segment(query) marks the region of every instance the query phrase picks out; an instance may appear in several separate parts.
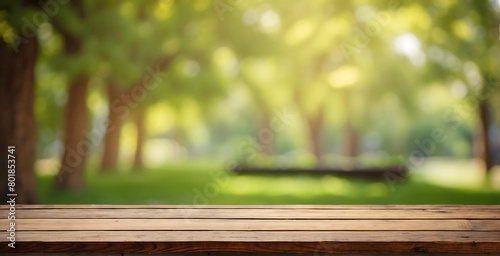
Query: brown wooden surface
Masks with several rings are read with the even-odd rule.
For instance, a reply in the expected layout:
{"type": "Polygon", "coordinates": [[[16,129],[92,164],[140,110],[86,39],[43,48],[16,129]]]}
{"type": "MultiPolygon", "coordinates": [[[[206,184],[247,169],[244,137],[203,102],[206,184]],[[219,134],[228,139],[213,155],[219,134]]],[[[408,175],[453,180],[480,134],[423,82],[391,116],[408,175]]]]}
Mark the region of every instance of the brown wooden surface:
{"type": "MultiPolygon", "coordinates": [[[[121,205],[99,204],[55,204],[51,205],[31,204],[24,204],[15,206],[18,209],[69,209],[67,208],[80,209],[94,208],[101,209],[134,209],[138,208],[143,209],[173,209],[184,208],[195,209],[199,208],[204,209],[253,209],[257,208],[270,209],[339,209],[401,209],[441,210],[454,209],[464,209],[464,207],[476,210],[486,210],[499,209],[500,207],[489,205],[461,205],[453,204],[443,205],[429,204],[407,205],[400,205],[396,204],[392,205],[153,205],[121,205]]],[[[8,209],[8,205],[0,205],[0,209],[8,209]]]]}
{"type": "MultiPolygon", "coordinates": [[[[500,208],[488,208],[474,209],[465,208],[447,209],[392,209],[390,210],[380,209],[309,209],[305,208],[299,209],[290,208],[286,209],[243,209],[245,208],[231,209],[224,208],[202,209],[181,208],[171,209],[143,209],[139,208],[129,209],[124,208],[114,209],[107,208],[103,209],[92,208],[83,210],[70,208],[71,209],[21,209],[16,213],[16,217],[22,219],[74,219],[83,218],[92,219],[113,218],[136,219],[174,219],[185,218],[208,219],[356,219],[464,219],[497,219],[500,215],[500,208]]],[[[7,214],[7,208],[0,210],[0,216],[7,214]]]]}
{"type": "MultiPolygon", "coordinates": [[[[377,252],[400,253],[423,252],[466,253],[500,253],[500,205],[293,205],[194,205],[17,205],[16,210],[16,249],[7,247],[7,232],[3,231],[3,239],[0,252],[88,252],[111,253],[155,252],[249,252],[272,253],[372,253],[377,252]]],[[[4,218],[0,220],[3,230],[8,229],[9,221],[4,218]]],[[[7,217],[8,207],[2,204],[0,214],[7,217]]]]}
{"type": "MultiPolygon", "coordinates": [[[[500,231],[500,220],[459,220],[455,219],[445,220],[335,220],[266,220],[244,219],[127,219],[19,219],[17,222],[17,230],[28,231],[38,231],[55,230],[64,231],[135,230],[161,230],[165,231],[188,230],[221,230],[278,231],[306,231],[310,230],[325,231],[342,231],[346,230],[359,231],[500,231]]],[[[0,222],[0,226],[8,226],[9,221],[3,218],[0,222]]]]}

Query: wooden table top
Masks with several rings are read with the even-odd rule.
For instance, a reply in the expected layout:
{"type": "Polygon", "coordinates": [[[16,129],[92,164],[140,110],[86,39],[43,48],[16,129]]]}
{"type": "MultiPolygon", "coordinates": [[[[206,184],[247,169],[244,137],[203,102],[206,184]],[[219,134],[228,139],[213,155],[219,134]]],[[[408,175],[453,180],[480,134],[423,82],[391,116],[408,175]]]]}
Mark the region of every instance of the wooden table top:
{"type": "Polygon", "coordinates": [[[362,253],[383,252],[398,253],[421,252],[474,253],[500,253],[500,205],[16,205],[16,248],[7,247],[7,230],[9,226],[8,205],[2,205],[0,222],[4,233],[0,252],[93,252],[116,253],[139,252],[245,252],[294,253],[362,253]]]}

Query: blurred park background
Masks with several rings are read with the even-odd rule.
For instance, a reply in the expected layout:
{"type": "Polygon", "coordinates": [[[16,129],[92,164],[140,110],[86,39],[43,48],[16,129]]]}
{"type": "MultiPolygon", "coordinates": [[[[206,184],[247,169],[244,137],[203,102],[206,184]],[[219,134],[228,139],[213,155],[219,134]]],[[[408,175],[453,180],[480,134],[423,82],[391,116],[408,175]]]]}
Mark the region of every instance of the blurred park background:
{"type": "MultiPolygon", "coordinates": [[[[441,203],[500,204],[500,134],[499,3],[495,1],[422,1],[400,0],[381,1],[285,0],[166,0],[134,1],[0,0],[1,149],[16,146],[16,190],[20,203],[184,204],[392,204],[441,203]],[[360,169],[382,173],[375,179],[346,176],[360,169]],[[261,172],[235,172],[255,169],[261,172]],[[286,171],[300,169],[296,174],[286,171]]],[[[2,197],[7,195],[7,160],[2,156],[2,197]]]]}

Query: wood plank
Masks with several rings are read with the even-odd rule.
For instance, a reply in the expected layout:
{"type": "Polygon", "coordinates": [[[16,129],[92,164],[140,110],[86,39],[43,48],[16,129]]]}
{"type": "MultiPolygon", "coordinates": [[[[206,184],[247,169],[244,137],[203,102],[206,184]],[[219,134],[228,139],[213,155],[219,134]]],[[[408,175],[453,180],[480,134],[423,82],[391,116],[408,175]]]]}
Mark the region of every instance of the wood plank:
{"type": "MultiPolygon", "coordinates": [[[[84,218],[97,219],[101,218],[132,219],[178,219],[183,218],[234,219],[500,219],[500,209],[485,210],[463,209],[435,210],[418,210],[414,209],[404,210],[399,209],[374,211],[375,210],[340,210],[318,209],[314,210],[310,209],[202,209],[88,209],[84,210],[78,209],[20,209],[16,211],[16,218],[21,219],[67,219],[84,218]]],[[[7,210],[2,210],[0,214],[6,216],[7,210]]]]}
{"type": "MultiPolygon", "coordinates": [[[[57,256],[125,256],[121,253],[93,253],[90,255],[87,253],[73,253],[68,252],[64,253],[58,253],[54,255],[57,256]]],[[[50,256],[45,253],[23,253],[22,256],[50,256]]],[[[18,253],[2,253],[2,256],[20,256],[20,254],[18,253]]],[[[480,255],[473,255],[476,256],[482,256],[480,255]]],[[[139,256],[139,254],[136,254],[136,256],[139,256]]],[[[157,256],[162,256],[160,255],[154,255],[157,256]]],[[[185,255],[183,256],[187,256],[189,255],[185,255]]]]}
{"type": "Polygon", "coordinates": [[[442,231],[438,232],[432,231],[311,231],[305,232],[283,231],[18,231],[16,234],[16,241],[23,242],[97,242],[105,241],[110,242],[163,242],[167,241],[172,242],[189,242],[193,241],[214,242],[316,242],[320,241],[327,242],[440,242],[452,242],[456,243],[465,242],[475,243],[480,242],[493,242],[500,243],[500,232],[449,231],[442,231]]]}
{"type": "MultiPolygon", "coordinates": [[[[236,230],[259,231],[283,230],[296,231],[340,231],[344,230],[349,231],[394,231],[398,230],[403,231],[490,231],[500,231],[500,220],[252,220],[230,219],[157,219],[153,220],[131,219],[20,219],[16,221],[16,230],[21,231],[79,231],[102,230],[106,231],[129,230],[144,230],[142,231],[155,230],[171,231],[180,230],[236,230]]],[[[9,225],[9,221],[5,219],[1,219],[0,225],[5,227],[9,225]]]]}
{"type": "MultiPolygon", "coordinates": [[[[256,256],[254,255],[263,256],[283,256],[283,253],[257,253],[259,254],[244,252],[203,252],[191,253],[187,252],[185,253],[157,253],[153,256],[256,256]]],[[[297,256],[383,256],[388,254],[383,254],[363,253],[347,253],[323,254],[316,253],[303,253],[299,254],[293,253],[286,253],[286,255],[297,256]]],[[[434,253],[430,255],[427,253],[392,253],[388,256],[450,256],[450,253],[434,253]]],[[[460,254],[459,256],[494,256],[491,254],[473,254],[468,253],[464,254],[460,254]]],[[[126,253],[121,256],[144,256],[143,254],[137,253],[126,253]]],[[[90,256],[88,255],[78,254],[76,255],[70,255],[73,256],[90,256]]],[[[25,256],[47,256],[45,255],[22,255],[25,256]]],[[[17,255],[4,255],[7,256],[19,256],[17,255]]],[[[65,255],[56,255],[59,256],[67,256],[65,255]]]]}
{"type": "MultiPolygon", "coordinates": [[[[255,256],[255,253],[241,252],[187,252],[183,253],[175,252],[170,253],[155,253],[155,256],[255,256]]],[[[121,253],[107,254],[109,253],[98,253],[90,255],[87,253],[57,253],[57,256],[145,256],[145,253],[126,253],[122,255],[121,253]]],[[[366,253],[358,254],[343,254],[335,254],[335,256],[375,256],[372,254],[364,254],[366,253]]],[[[291,253],[286,255],[305,256],[327,256],[325,255],[318,255],[318,253],[305,253],[299,255],[291,253]]],[[[45,253],[25,253],[21,256],[49,256],[45,253]]],[[[271,253],[259,253],[258,256],[283,256],[283,254],[271,253]]],[[[460,254],[460,256],[492,256],[489,254],[460,254]]],[[[3,253],[2,256],[18,256],[21,254],[15,253],[3,253]]],[[[415,253],[410,256],[429,256],[428,254],[420,253],[415,253]]],[[[395,253],[389,256],[408,256],[408,254],[395,253]]],[[[434,254],[431,256],[451,256],[448,254],[434,254]]]]}
{"type": "Polygon", "coordinates": [[[343,242],[23,242],[17,243],[15,249],[9,248],[6,242],[0,242],[0,252],[13,252],[18,253],[33,252],[56,253],[66,252],[77,253],[115,252],[128,253],[159,253],[172,252],[176,253],[199,252],[225,252],[280,253],[288,255],[294,253],[314,253],[315,256],[319,253],[327,253],[327,255],[335,255],[338,253],[374,253],[381,256],[380,252],[389,253],[428,253],[434,253],[447,253],[453,255],[459,253],[494,253],[498,254],[500,247],[499,243],[473,243],[467,242],[461,243],[439,242],[367,242],[363,243],[343,242]]]}
{"type": "MultiPolygon", "coordinates": [[[[255,253],[241,252],[186,252],[182,253],[176,252],[170,253],[155,253],[155,256],[255,256],[255,253]]],[[[94,253],[91,255],[87,253],[57,253],[56,256],[145,256],[145,253],[126,253],[122,255],[121,253],[94,253]]],[[[340,253],[333,256],[375,256],[377,255],[363,253],[359,254],[350,254],[340,253]]],[[[45,253],[23,253],[23,256],[49,256],[45,253]]],[[[299,255],[293,253],[286,255],[307,256],[320,256],[318,253],[303,253],[299,255]]],[[[283,256],[283,254],[273,253],[259,253],[258,256],[283,256]]],[[[460,254],[460,256],[493,256],[490,254],[460,254]]],[[[19,253],[3,253],[2,256],[19,256],[19,253]]],[[[428,254],[424,253],[412,253],[411,256],[429,256],[428,254]]],[[[389,256],[408,256],[408,254],[398,253],[393,253],[389,256]]],[[[451,256],[448,254],[432,254],[432,256],[451,256]]],[[[327,256],[322,254],[321,256],[327,256]]]]}
{"type": "MultiPolygon", "coordinates": [[[[203,205],[155,205],[151,206],[129,205],[16,205],[17,248],[12,250],[2,241],[0,252],[93,252],[111,253],[204,252],[304,253],[378,253],[382,252],[399,253],[417,252],[476,253],[500,253],[500,205],[318,205],[279,205],[267,206],[229,205],[225,206],[203,205]]],[[[0,207],[0,214],[7,214],[8,205],[0,207]]],[[[0,225],[8,226],[8,220],[2,219],[0,225]]]]}
{"type": "MultiPolygon", "coordinates": [[[[35,204],[21,204],[16,205],[16,209],[69,209],[87,209],[91,208],[100,209],[177,209],[181,208],[188,209],[267,209],[360,209],[381,210],[404,209],[451,209],[464,209],[487,210],[491,210],[500,209],[500,205],[465,205],[461,204],[439,205],[358,205],[121,205],[99,204],[49,204],[45,205],[35,204]]],[[[9,205],[0,205],[0,209],[8,209],[9,205]]]]}

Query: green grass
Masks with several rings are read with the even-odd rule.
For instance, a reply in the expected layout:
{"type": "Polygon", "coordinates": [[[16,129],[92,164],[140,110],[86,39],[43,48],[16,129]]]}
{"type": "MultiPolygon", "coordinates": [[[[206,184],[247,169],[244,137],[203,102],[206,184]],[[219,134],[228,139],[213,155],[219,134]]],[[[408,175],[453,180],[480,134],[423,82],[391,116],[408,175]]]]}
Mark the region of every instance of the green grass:
{"type": "Polygon", "coordinates": [[[206,204],[500,204],[500,189],[484,185],[484,181],[477,178],[477,171],[471,161],[434,160],[412,172],[404,182],[395,185],[393,190],[383,181],[375,181],[338,177],[331,175],[231,175],[226,173],[221,163],[205,161],[194,161],[187,163],[173,163],[160,168],[148,169],[141,173],[134,173],[121,170],[115,174],[102,175],[88,169],[86,178],[87,190],[81,193],[56,192],[52,190],[54,175],[39,175],[39,190],[43,203],[52,204],[206,204]]]}

